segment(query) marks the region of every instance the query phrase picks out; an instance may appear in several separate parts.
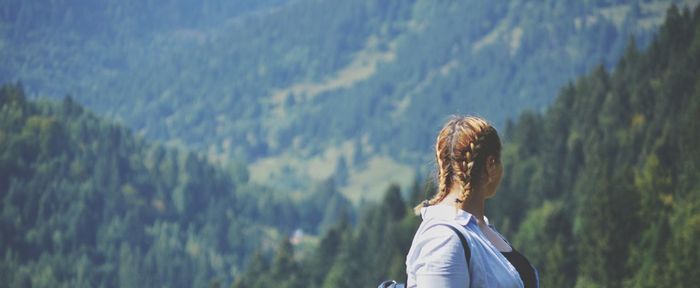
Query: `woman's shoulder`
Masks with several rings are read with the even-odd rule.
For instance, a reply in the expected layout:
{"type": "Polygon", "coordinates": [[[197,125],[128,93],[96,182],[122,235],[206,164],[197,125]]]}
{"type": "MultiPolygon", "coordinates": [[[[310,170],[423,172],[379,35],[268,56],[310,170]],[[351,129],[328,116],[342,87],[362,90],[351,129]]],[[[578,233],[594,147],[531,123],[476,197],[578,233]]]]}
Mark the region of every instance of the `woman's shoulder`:
{"type": "Polygon", "coordinates": [[[469,238],[467,229],[456,222],[452,221],[427,221],[422,223],[414,239],[413,248],[429,253],[451,254],[457,252],[457,254],[463,255],[462,249],[462,244],[459,236],[457,232],[469,238]]]}
{"type": "Polygon", "coordinates": [[[431,239],[439,239],[452,240],[459,239],[455,231],[456,228],[461,233],[465,232],[465,227],[454,221],[443,221],[426,221],[422,226],[421,236],[431,239]]]}
{"type": "Polygon", "coordinates": [[[466,266],[464,252],[459,235],[446,224],[431,223],[434,225],[424,228],[421,234],[416,237],[407,258],[407,265],[415,264],[417,270],[426,265],[428,265],[423,268],[432,267],[428,270],[434,270],[455,269],[454,263],[464,263],[466,266]]]}

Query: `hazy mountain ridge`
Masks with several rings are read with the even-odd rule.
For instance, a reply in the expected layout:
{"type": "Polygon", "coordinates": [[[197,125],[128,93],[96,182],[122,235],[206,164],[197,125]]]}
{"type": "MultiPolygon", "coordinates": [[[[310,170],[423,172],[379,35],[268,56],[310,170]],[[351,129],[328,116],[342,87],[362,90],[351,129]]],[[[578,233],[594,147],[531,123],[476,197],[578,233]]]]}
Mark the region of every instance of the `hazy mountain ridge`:
{"type": "MultiPolygon", "coordinates": [[[[634,5],[589,4],[571,8],[556,2],[546,8],[514,2],[504,5],[490,3],[488,9],[465,3],[441,6],[418,1],[412,8],[411,14],[397,30],[396,36],[379,37],[393,57],[391,61],[380,63],[373,76],[349,88],[330,91],[314,98],[313,103],[297,102],[287,110],[298,112],[303,120],[280,132],[290,142],[282,147],[301,147],[301,151],[313,149],[315,138],[305,135],[342,135],[329,138],[336,147],[347,146],[346,138],[353,144],[344,158],[357,160],[359,169],[351,169],[351,179],[368,169],[389,179],[408,185],[415,166],[422,174],[432,169],[430,148],[436,131],[446,115],[457,113],[470,113],[485,116],[502,128],[506,119],[524,109],[543,110],[562,85],[577,75],[583,74],[600,62],[608,66],[614,63],[633,33],[642,48],[654,32],[650,28],[660,24],[666,9],[659,3],[641,3],[634,5]],[[381,164],[370,167],[362,166],[363,159],[373,159],[376,155],[387,155],[391,157],[381,164]],[[306,107],[319,107],[308,115],[303,115],[306,107]],[[401,170],[394,167],[407,164],[412,168],[401,170]]],[[[384,188],[368,188],[364,181],[352,179],[346,193],[356,193],[357,189],[369,195],[384,188]]],[[[270,157],[298,168],[293,161],[284,162],[293,152],[285,151],[282,157],[270,157]]],[[[332,169],[339,162],[329,160],[327,166],[332,169]]]]}
{"type": "MultiPolygon", "coordinates": [[[[78,55],[60,41],[72,41],[77,48],[79,41],[55,36],[47,49],[41,37],[15,45],[9,40],[2,53],[6,68],[1,80],[21,79],[29,90],[60,97],[67,93],[100,113],[119,119],[143,135],[207,152],[213,160],[240,159],[251,163],[256,177],[288,189],[307,189],[309,180],[319,180],[332,175],[342,156],[350,169],[347,193],[382,191],[384,187],[371,188],[378,183],[364,181],[361,173],[380,174],[387,181],[400,181],[407,186],[414,171],[427,172],[433,135],[446,115],[457,113],[479,113],[503,127],[506,120],[524,109],[542,110],[553,98],[560,86],[602,62],[607,66],[616,61],[632,33],[642,48],[660,23],[669,1],[592,1],[584,3],[547,2],[541,5],[519,1],[493,3],[412,1],[390,2],[362,1],[299,1],[279,5],[267,12],[229,22],[214,8],[194,10],[220,15],[205,25],[166,26],[177,21],[193,3],[170,4],[173,12],[150,3],[143,13],[123,3],[110,6],[125,13],[114,13],[114,26],[128,32],[117,34],[114,48],[109,42],[89,41],[78,55]],[[139,41],[130,42],[141,26],[154,28],[139,41]],[[142,16],[154,9],[164,18],[142,16]]],[[[62,31],[37,24],[24,33],[62,31]]],[[[208,22],[195,17],[182,23],[208,22]]]]}

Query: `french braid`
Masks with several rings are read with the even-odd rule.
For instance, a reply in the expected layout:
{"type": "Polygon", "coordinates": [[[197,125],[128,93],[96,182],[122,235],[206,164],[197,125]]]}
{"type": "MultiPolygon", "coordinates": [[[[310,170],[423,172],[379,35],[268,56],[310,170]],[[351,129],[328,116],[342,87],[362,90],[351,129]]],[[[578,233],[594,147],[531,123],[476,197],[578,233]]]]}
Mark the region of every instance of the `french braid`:
{"type": "Polygon", "coordinates": [[[452,152],[452,145],[456,128],[459,119],[451,119],[441,131],[436,141],[436,159],[438,167],[438,193],[432,199],[428,201],[428,205],[433,205],[443,200],[449,193],[449,189],[452,184],[452,177],[449,176],[453,174],[453,168],[452,161],[449,160],[452,152]]]}

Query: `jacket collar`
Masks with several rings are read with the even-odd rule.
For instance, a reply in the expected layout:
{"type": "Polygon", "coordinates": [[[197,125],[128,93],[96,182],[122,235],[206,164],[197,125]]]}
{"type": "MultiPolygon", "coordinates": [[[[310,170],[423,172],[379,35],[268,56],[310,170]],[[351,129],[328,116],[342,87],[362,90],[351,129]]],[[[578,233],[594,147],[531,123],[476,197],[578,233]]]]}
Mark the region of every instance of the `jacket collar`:
{"type": "MultiPolygon", "coordinates": [[[[472,221],[476,223],[475,217],[471,214],[463,210],[450,205],[439,204],[421,208],[421,216],[424,221],[434,219],[439,220],[443,220],[456,221],[460,225],[465,226],[472,221]]],[[[488,220],[485,216],[485,220],[488,225],[488,220]]]]}

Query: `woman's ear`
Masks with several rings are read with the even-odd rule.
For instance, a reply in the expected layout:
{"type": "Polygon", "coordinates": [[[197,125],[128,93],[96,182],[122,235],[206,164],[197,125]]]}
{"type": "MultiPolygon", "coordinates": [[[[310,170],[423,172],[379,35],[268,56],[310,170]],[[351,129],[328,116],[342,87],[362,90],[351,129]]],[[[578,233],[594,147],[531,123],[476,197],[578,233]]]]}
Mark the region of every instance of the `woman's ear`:
{"type": "Polygon", "coordinates": [[[486,159],[486,173],[488,177],[490,177],[494,174],[495,174],[498,164],[498,161],[494,155],[488,155],[486,159]]]}

